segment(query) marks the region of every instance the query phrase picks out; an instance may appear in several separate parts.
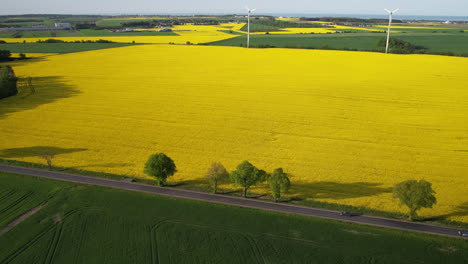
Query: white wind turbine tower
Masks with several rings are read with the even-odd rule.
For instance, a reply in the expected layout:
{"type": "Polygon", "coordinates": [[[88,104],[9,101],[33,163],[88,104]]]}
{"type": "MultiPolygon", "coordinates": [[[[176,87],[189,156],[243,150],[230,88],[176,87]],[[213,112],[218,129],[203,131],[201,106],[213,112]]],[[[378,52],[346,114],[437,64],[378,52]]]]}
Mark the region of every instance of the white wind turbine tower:
{"type": "Polygon", "coordinates": [[[392,20],[392,15],[398,11],[399,9],[400,8],[394,9],[396,10],[391,11],[385,8],[384,10],[388,12],[389,14],[389,24],[387,32],[387,34],[386,49],[385,53],[388,53],[389,44],[390,36],[390,32],[392,20]]]}
{"type": "Polygon", "coordinates": [[[246,9],[248,13],[248,28],[247,43],[247,48],[249,48],[250,44],[250,14],[256,10],[257,9],[249,9],[247,6],[246,9]]]}

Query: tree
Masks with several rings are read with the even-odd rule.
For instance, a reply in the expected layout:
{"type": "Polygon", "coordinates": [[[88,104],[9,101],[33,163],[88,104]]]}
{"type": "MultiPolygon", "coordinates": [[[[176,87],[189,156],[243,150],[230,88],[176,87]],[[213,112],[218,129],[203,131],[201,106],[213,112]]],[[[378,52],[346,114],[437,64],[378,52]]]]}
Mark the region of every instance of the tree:
{"type": "Polygon", "coordinates": [[[229,174],[230,178],[232,182],[239,186],[243,187],[243,197],[246,197],[248,189],[252,186],[256,184],[265,180],[266,175],[265,171],[257,169],[257,168],[247,161],[243,161],[242,163],[238,165],[234,171],[229,174]]]}
{"type": "Polygon", "coordinates": [[[155,177],[159,186],[163,186],[166,182],[168,177],[172,176],[177,170],[174,161],[163,153],[157,153],[159,154],[154,154],[149,157],[146,163],[144,168],[144,172],[149,175],[155,177]]]}
{"type": "Polygon", "coordinates": [[[229,174],[225,168],[221,163],[217,162],[213,162],[211,166],[208,170],[206,175],[205,178],[212,186],[213,188],[213,192],[216,193],[217,191],[218,184],[226,182],[229,178],[229,174]]]}
{"type": "Polygon", "coordinates": [[[11,53],[9,50],[0,50],[0,61],[5,60],[6,60],[10,59],[11,53]]]}
{"type": "Polygon", "coordinates": [[[44,152],[44,153],[40,155],[40,157],[46,160],[49,170],[52,170],[52,161],[55,156],[56,155],[50,152],[44,152]]]}
{"type": "Polygon", "coordinates": [[[432,188],[432,184],[424,180],[420,180],[419,182],[415,180],[409,180],[400,183],[394,186],[393,192],[393,196],[399,199],[402,205],[406,205],[409,209],[409,219],[412,220],[417,216],[417,210],[423,208],[431,208],[436,202],[435,192],[432,188]]]}
{"type": "Polygon", "coordinates": [[[8,66],[0,66],[0,99],[3,98],[15,95],[18,93],[17,86],[17,81],[18,79],[15,74],[12,68],[13,67],[6,65],[8,66]]]}
{"type": "MultiPolygon", "coordinates": [[[[409,42],[392,37],[389,42],[389,48],[391,49],[392,53],[407,54],[412,53],[422,53],[425,49],[424,47],[415,45],[409,42]]],[[[382,38],[378,41],[377,45],[381,47],[385,47],[386,45],[386,38],[382,38]]]]}
{"type": "Polygon", "coordinates": [[[288,175],[289,174],[284,173],[282,168],[278,168],[273,171],[273,172],[268,178],[268,183],[270,187],[274,200],[276,203],[280,197],[281,199],[281,193],[284,192],[288,191],[290,187],[290,181],[288,175]]]}

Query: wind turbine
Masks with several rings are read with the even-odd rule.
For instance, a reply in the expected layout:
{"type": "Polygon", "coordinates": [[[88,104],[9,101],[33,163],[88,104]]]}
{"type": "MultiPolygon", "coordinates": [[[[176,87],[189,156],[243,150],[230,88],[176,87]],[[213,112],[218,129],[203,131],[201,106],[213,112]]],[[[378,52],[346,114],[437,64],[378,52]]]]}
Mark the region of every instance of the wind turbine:
{"type": "Polygon", "coordinates": [[[399,9],[400,8],[394,9],[396,10],[391,11],[385,8],[383,9],[389,13],[389,24],[387,32],[387,34],[386,49],[385,53],[388,53],[389,44],[390,36],[390,32],[392,20],[392,15],[398,11],[399,9]]]}
{"type": "Polygon", "coordinates": [[[250,14],[256,10],[257,9],[249,9],[247,6],[246,9],[248,13],[248,28],[247,43],[247,48],[249,48],[250,44],[250,14]]]}

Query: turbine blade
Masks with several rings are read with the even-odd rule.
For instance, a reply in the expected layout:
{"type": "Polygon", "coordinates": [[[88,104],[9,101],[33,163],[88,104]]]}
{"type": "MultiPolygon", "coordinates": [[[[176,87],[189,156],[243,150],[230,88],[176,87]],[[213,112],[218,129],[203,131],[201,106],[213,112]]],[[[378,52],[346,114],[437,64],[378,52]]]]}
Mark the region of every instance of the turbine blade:
{"type": "Polygon", "coordinates": [[[397,12],[400,8],[398,8],[393,11],[391,12],[393,13],[397,12]]]}
{"type": "Polygon", "coordinates": [[[391,11],[385,8],[383,9],[389,13],[391,13],[391,11]]]}
{"type": "Polygon", "coordinates": [[[248,6],[245,6],[245,9],[249,12],[250,12],[250,8],[249,10],[248,6]]]}
{"type": "Polygon", "coordinates": [[[256,11],[256,9],[251,9],[253,10],[249,10],[252,12],[256,11]]]}

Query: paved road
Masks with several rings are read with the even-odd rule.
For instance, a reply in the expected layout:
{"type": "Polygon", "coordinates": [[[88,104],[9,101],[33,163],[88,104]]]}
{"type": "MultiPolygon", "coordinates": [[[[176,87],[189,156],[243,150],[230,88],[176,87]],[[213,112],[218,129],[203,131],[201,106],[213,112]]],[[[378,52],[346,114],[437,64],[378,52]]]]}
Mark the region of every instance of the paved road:
{"type": "Polygon", "coordinates": [[[222,195],[218,195],[184,190],[167,187],[166,188],[108,179],[84,176],[66,173],[27,168],[0,164],[0,171],[40,177],[64,181],[108,187],[133,191],[143,192],[172,197],[215,203],[266,210],[278,212],[323,218],[350,222],[368,225],[399,229],[438,235],[458,237],[457,229],[398,220],[364,215],[348,217],[342,216],[336,211],[277,203],[268,202],[251,199],[247,199],[222,195]]]}

